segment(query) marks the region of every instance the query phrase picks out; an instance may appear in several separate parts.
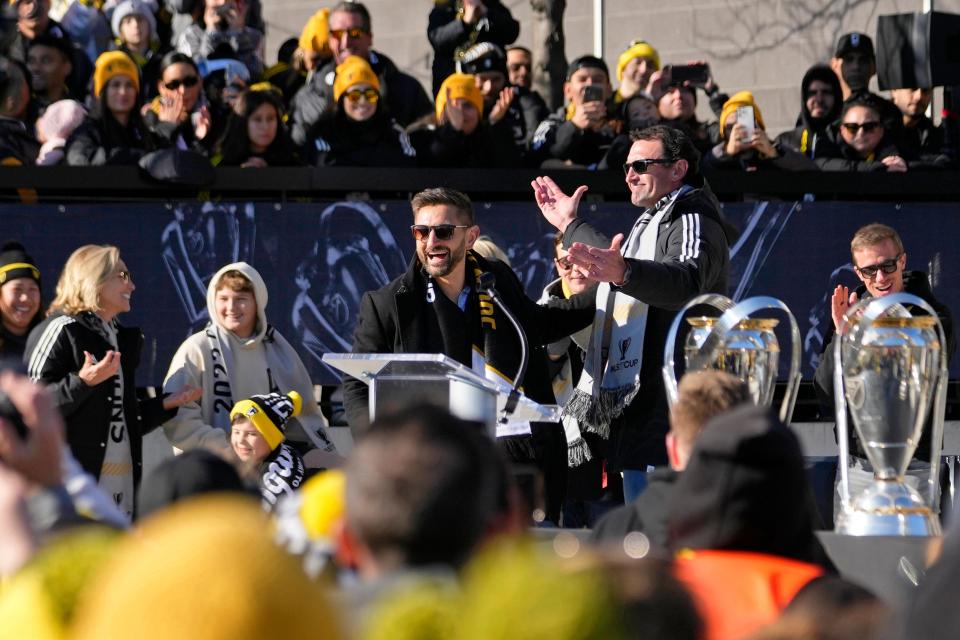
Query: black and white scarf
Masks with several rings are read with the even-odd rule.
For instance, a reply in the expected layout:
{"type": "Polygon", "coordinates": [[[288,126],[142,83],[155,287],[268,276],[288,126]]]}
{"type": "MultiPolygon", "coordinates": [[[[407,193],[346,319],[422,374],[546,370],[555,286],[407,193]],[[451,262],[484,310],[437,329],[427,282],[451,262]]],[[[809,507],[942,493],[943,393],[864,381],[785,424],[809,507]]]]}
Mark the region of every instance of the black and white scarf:
{"type": "MultiPolygon", "coordinates": [[[[564,414],[574,417],[585,430],[609,438],[610,422],[622,413],[639,391],[644,339],[649,309],[648,304],[611,288],[608,283],[601,283],[597,290],[595,314],[583,369],[576,389],[564,408],[564,414]]],[[[674,202],[693,188],[686,185],[666,196],[644,212],[635,223],[620,251],[626,259],[655,260],[660,222],[670,211],[674,202]]],[[[568,434],[568,442],[575,441],[578,434],[568,434]]]]}

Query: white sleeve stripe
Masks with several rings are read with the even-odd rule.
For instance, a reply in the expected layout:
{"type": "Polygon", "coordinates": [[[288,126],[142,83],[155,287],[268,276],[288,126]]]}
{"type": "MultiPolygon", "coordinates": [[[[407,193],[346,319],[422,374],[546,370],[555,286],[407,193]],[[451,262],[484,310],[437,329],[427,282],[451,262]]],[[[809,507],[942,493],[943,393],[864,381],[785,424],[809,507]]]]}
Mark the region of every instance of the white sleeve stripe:
{"type": "Polygon", "coordinates": [[[682,221],[682,240],[680,260],[682,262],[688,259],[694,259],[699,256],[700,234],[700,219],[699,214],[684,214],[681,219],[682,221]]]}
{"type": "Polygon", "coordinates": [[[680,263],[684,261],[686,257],[687,233],[687,219],[685,215],[681,217],[682,229],[682,238],[680,256],[680,263]]]}
{"type": "Polygon", "coordinates": [[[56,342],[63,327],[76,321],[73,317],[63,316],[54,320],[46,327],[37,344],[30,358],[28,369],[28,374],[31,379],[35,381],[39,379],[53,346],[56,342]]]}

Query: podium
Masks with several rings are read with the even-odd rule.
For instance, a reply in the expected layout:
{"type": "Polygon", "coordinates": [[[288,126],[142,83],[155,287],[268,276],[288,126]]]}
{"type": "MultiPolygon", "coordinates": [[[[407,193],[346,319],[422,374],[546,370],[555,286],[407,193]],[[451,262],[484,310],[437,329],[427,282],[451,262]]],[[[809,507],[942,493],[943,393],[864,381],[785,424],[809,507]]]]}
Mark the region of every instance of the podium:
{"type": "Polygon", "coordinates": [[[369,385],[369,408],[371,422],[379,414],[384,414],[420,402],[432,404],[445,408],[459,418],[484,424],[492,436],[519,435],[530,432],[529,422],[557,422],[560,418],[560,408],[555,405],[541,405],[522,395],[510,417],[502,415],[512,386],[505,380],[491,380],[478,374],[470,368],[442,354],[407,354],[385,353],[376,354],[326,353],[322,358],[323,362],[369,385]]]}

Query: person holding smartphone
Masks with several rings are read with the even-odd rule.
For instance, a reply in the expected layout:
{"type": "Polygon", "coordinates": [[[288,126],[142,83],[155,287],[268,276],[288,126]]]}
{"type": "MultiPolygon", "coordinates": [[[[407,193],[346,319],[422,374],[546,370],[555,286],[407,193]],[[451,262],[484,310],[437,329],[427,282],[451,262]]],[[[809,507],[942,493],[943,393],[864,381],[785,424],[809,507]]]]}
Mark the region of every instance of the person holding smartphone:
{"type": "Polygon", "coordinates": [[[227,46],[237,53],[235,57],[247,67],[252,78],[257,79],[262,75],[264,68],[262,56],[264,33],[245,25],[247,9],[245,0],[205,0],[202,24],[195,23],[186,29],[177,41],[176,50],[199,61],[205,59],[219,49],[227,46]]]}
{"type": "Polygon", "coordinates": [[[536,129],[531,144],[531,153],[539,164],[594,168],[599,163],[622,128],[622,123],[611,103],[613,92],[610,82],[608,67],[602,59],[587,55],[575,59],[568,68],[564,90],[566,105],[543,121],[536,129]]]}
{"type": "Polygon", "coordinates": [[[719,170],[752,171],[773,169],[784,170],[816,170],[817,166],[806,156],[788,147],[783,147],[771,141],[766,133],[762,114],[750,91],[741,91],[730,98],[725,104],[720,116],[720,141],[703,157],[703,168],[706,175],[719,170]]]}

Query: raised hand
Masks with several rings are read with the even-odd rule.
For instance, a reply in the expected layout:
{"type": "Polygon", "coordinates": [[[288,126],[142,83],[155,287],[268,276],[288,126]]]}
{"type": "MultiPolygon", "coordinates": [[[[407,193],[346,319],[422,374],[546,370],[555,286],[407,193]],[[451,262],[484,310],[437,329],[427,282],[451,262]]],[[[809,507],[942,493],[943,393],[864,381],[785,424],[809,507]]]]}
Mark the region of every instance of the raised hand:
{"type": "Polygon", "coordinates": [[[446,105],[444,113],[451,127],[458,131],[462,131],[464,122],[463,110],[459,101],[451,98],[451,90],[448,86],[446,90],[446,105]]]}
{"type": "Polygon", "coordinates": [[[107,351],[102,360],[98,362],[94,356],[88,352],[84,351],[85,361],[78,374],[85,384],[92,387],[100,384],[116,375],[120,369],[120,361],[121,355],[119,351],[107,351]]]}
{"type": "Polygon", "coordinates": [[[623,283],[626,270],[626,263],[621,253],[621,246],[624,239],[624,234],[617,234],[612,240],[609,248],[596,247],[577,242],[572,244],[568,251],[568,259],[590,279],[598,282],[623,283]]]}
{"type": "Polygon", "coordinates": [[[206,105],[202,105],[198,111],[198,117],[194,128],[196,137],[199,140],[203,140],[211,130],[212,126],[212,120],[209,109],[206,105]]]}
{"type": "Polygon", "coordinates": [[[201,387],[184,386],[178,391],[163,398],[163,409],[168,410],[176,408],[188,403],[197,401],[202,397],[203,391],[201,387]]]}
{"type": "Polygon", "coordinates": [[[158,119],[163,122],[178,124],[183,121],[185,115],[183,112],[183,97],[179,92],[175,92],[170,96],[160,98],[160,109],[158,115],[158,119]]]}
{"type": "Polygon", "coordinates": [[[576,218],[580,199],[589,188],[585,185],[580,186],[571,196],[566,195],[552,179],[546,176],[541,176],[534,179],[531,183],[537,204],[547,221],[561,232],[565,231],[566,227],[576,218]]]}
{"type": "Polygon", "coordinates": [[[499,122],[506,114],[514,98],[515,92],[515,87],[505,87],[500,93],[496,102],[491,109],[488,119],[491,124],[499,122]]]}
{"type": "Polygon", "coordinates": [[[839,284],[835,289],[831,299],[831,314],[835,329],[839,333],[846,333],[840,331],[840,324],[843,317],[857,301],[857,296],[856,292],[849,292],[848,287],[839,284]]]}

